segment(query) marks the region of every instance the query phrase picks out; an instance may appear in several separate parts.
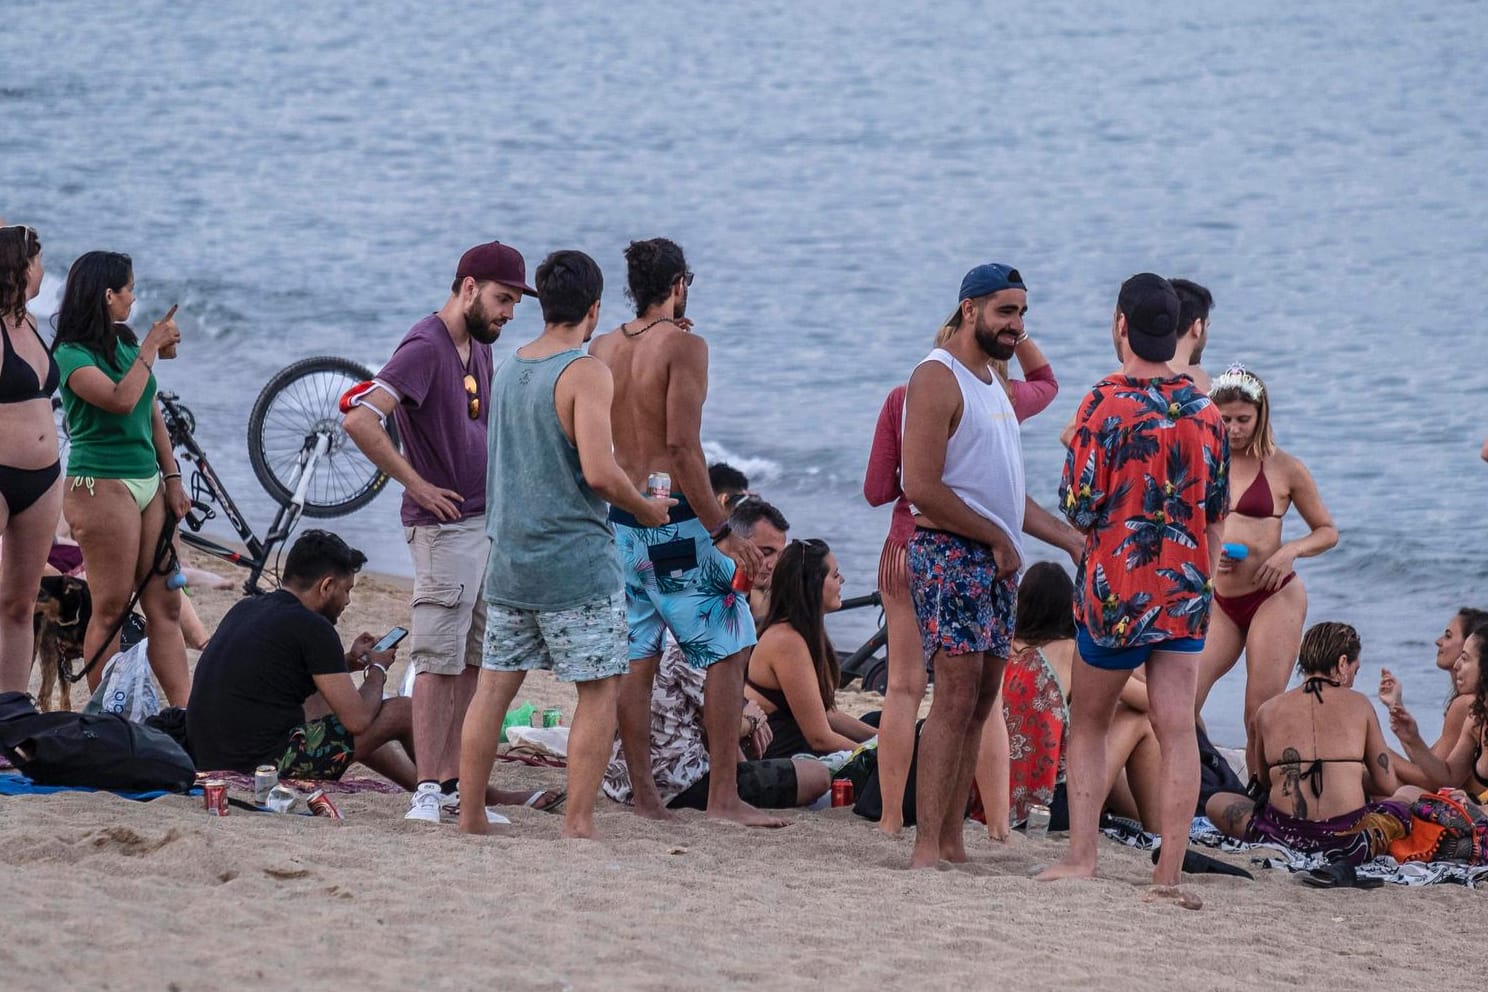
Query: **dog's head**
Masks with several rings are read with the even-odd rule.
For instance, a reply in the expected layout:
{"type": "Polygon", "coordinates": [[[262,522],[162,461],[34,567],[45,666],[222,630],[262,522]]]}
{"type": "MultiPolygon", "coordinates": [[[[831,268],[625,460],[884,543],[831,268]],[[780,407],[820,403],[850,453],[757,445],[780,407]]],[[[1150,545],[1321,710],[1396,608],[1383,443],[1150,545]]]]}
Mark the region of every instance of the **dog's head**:
{"type": "Polygon", "coordinates": [[[44,625],[62,628],[76,628],[79,638],[91,619],[91,595],[86,581],[75,577],[59,576],[45,576],[41,580],[35,605],[35,625],[38,630],[44,625]]]}

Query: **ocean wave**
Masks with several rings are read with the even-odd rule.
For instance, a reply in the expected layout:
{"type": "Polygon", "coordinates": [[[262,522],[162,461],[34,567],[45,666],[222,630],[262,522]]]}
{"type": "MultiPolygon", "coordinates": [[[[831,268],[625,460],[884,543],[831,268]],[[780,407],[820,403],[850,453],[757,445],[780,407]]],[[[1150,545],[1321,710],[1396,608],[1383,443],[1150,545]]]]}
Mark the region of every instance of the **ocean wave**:
{"type": "Polygon", "coordinates": [[[748,478],[752,487],[757,488],[760,483],[776,481],[781,478],[783,470],[779,463],[761,456],[750,456],[730,450],[717,441],[704,441],[702,445],[705,456],[710,465],[722,461],[744,473],[748,478]]]}

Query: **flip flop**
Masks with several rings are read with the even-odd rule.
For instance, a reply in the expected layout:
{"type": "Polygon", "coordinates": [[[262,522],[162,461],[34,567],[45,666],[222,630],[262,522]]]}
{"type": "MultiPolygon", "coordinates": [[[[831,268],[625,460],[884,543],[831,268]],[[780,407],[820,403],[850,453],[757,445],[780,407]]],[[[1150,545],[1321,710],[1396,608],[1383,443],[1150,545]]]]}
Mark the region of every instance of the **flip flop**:
{"type": "Polygon", "coordinates": [[[1358,875],[1353,865],[1342,862],[1335,862],[1324,867],[1305,871],[1301,877],[1302,883],[1316,888],[1341,888],[1374,889],[1382,887],[1384,883],[1383,879],[1358,875]]]}
{"type": "Polygon", "coordinates": [[[547,813],[557,813],[561,812],[566,802],[566,792],[562,790],[537,790],[528,799],[524,801],[523,806],[547,813]],[[554,798],[544,805],[537,805],[544,796],[552,795],[554,798]]]}
{"type": "MultiPolygon", "coordinates": [[[[1254,877],[1250,872],[1217,859],[1192,850],[1186,850],[1181,869],[1186,874],[1211,874],[1241,877],[1254,881],[1254,877]]],[[[1153,850],[1152,855],[1152,862],[1155,866],[1159,859],[1159,850],[1153,850]]]]}

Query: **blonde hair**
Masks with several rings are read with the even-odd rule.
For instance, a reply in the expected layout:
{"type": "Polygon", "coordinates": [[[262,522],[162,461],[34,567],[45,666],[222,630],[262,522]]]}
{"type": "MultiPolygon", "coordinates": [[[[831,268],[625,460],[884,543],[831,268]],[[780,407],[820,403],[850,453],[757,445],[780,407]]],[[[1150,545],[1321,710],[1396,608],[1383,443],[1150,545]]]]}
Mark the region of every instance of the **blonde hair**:
{"type": "MultiPolygon", "coordinates": [[[[950,339],[959,329],[962,323],[962,310],[959,303],[957,308],[942,322],[936,333],[934,340],[934,347],[943,348],[950,339]]],[[[1010,400],[1012,399],[1012,389],[1010,383],[1009,363],[1002,359],[994,359],[989,364],[997,376],[1010,400]]]]}
{"type": "Polygon", "coordinates": [[[1210,398],[1215,405],[1239,401],[1254,406],[1257,411],[1256,426],[1249,445],[1243,450],[1231,453],[1264,459],[1275,454],[1277,450],[1270,419],[1269,396],[1264,383],[1259,376],[1236,362],[1212,382],[1210,398]]]}

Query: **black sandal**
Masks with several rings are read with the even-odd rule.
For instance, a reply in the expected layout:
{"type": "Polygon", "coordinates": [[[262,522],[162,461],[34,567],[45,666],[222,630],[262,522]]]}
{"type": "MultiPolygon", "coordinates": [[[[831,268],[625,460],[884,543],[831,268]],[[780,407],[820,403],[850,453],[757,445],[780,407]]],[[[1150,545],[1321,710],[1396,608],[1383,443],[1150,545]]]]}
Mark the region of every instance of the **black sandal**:
{"type": "Polygon", "coordinates": [[[1344,862],[1334,862],[1324,867],[1310,870],[1303,873],[1301,879],[1302,883],[1316,888],[1340,888],[1373,889],[1382,887],[1384,883],[1383,879],[1358,875],[1354,866],[1344,862]]]}

